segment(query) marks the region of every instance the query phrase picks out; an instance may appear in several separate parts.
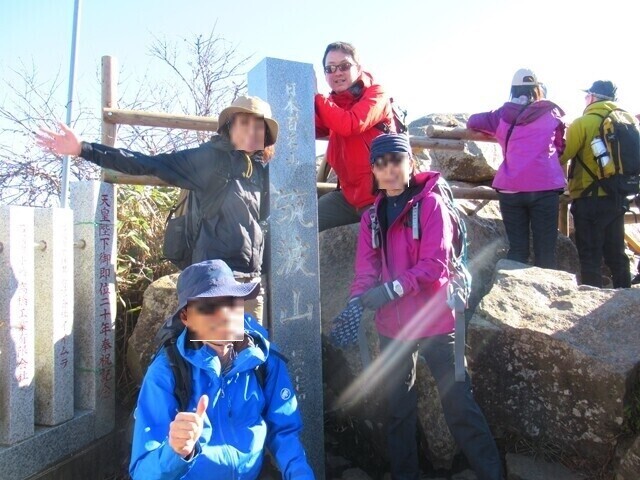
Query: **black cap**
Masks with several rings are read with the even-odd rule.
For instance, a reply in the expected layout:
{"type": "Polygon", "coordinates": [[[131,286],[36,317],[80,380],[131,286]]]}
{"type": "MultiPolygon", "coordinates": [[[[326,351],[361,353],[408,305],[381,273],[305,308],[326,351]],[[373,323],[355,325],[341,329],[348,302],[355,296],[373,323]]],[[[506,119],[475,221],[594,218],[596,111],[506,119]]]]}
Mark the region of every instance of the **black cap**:
{"type": "Polygon", "coordinates": [[[593,95],[600,99],[611,100],[616,100],[617,87],[610,81],[599,80],[594,82],[592,86],[588,89],[584,91],[593,95]]]}

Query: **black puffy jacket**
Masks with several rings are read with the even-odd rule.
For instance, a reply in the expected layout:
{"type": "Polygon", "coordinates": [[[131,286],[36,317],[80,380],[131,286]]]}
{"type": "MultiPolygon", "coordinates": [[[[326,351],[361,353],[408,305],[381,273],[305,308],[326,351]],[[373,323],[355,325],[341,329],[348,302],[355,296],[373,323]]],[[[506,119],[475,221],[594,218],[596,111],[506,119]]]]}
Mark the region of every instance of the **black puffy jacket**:
{"type": "Polygon", "coordinates": [[[193,251],[192,263],[213,259],[223,259],[232,270],[251,276],[260,276],[264,246],[264,234],[260,225],[262,204],[266,190],[267,170],[259,154],[250,157],[245,153],[234,149],[230,142],[223,137],[215,135],[211,140],[196,148],[156,155],[148,155],[123,149],[118,149],[95,143],[82,142],[81,157],[102,167],[133,175],[154,175],[171,185],[193,191],[203,218],[193,251]]]}

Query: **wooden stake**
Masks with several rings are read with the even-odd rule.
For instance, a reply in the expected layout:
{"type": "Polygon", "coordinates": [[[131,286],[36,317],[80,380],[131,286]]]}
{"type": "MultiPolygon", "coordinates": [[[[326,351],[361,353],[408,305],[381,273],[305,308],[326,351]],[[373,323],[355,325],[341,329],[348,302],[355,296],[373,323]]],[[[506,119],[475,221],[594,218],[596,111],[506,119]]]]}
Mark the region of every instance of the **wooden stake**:
{"type": "Polygon", "coordinates": [[[454,127],[455,128],[436,125],[431,125],[427,127],[427,136],[433,138],[474,141],[497,142],[497,140],[493,137],[484,133],[464,128],[454,127]]]}

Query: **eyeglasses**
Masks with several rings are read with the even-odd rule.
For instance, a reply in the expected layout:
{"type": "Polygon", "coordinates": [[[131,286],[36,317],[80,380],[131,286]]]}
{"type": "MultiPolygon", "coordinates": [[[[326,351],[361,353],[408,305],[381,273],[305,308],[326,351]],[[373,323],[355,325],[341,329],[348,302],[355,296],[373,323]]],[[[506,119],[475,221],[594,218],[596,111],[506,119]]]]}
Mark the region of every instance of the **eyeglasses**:
{"type": "Polygon", "coordinates": [[[409,155],[406,153],[389,153],[382,156],[375,158],[373,164],[375,168],[384,169],[389,164],[396,166],[400,165],[401,163],[409,158],[409,155]]]}
{"type": "Polygon", "coordinates": [[[345,72],[352,68],[354,65],[348,62],[344,62],[338,65],[326,65],[324,68],[324,72],[327,74],[332,74],[339,70],[342,72],[345,72]]]}
{"type": "Polygon", "coordinates": [[[214,313],[219,309],[224,307],[231,308],[245,305],[243,298],[233,297],[220,297],[218,298],[214,298],[198,300],[189,301],[187,305],[195,309],[199,313],[203,315],[209,315],[214,313]]]}

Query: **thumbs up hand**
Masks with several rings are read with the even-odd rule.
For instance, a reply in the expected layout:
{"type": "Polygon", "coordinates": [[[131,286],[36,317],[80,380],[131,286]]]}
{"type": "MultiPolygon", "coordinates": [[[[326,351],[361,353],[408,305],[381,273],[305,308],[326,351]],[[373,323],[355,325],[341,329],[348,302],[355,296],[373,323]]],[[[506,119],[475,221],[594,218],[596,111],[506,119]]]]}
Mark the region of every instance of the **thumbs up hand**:
{"type": "Polygon", "coordinates": [[[183,458],[189,457],[194,451],[196,443],[202,434],[203,428],[203,418],[209,403],[209,399],[207,395],[202,395],[198,403],[197,408],[195,413],[189,412],[179,412],[170,426],[169,435],[169,444],[174,451],[183,458]]]}

